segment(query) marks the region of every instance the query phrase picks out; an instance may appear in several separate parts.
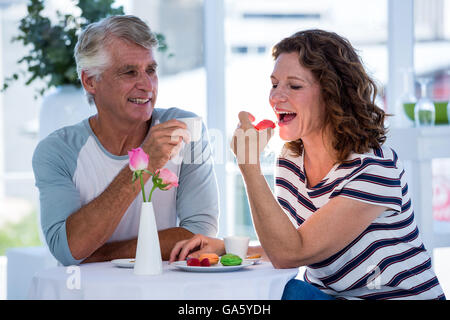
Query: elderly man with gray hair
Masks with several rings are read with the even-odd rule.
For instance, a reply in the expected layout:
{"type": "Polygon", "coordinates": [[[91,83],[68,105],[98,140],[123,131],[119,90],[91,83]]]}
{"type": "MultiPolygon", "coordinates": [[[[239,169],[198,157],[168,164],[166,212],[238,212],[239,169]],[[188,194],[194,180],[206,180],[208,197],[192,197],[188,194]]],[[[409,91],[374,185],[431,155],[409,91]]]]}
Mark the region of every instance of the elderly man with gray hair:
{"type": "MultiPolygon", "coordinates": [[[[90,103],[95,104],[97,111],[95,115],[77,124],[57,130],[39,143],[33,155],[33,169],[40,194],[41,224],[49,249],[58,261],[64,265],[111,260],[118,258],[130,258],[135,256],[141,201],[139,181],[132,183],[132,172],[128,166],[128,151],[140,146],[149,156],[148,170],[153,172],[164,167],[176,173],[179,178],[179,186],[163,192],[154,191],[152,201],[154,207],[163,260],[168,260],[171,249],[178,241],[191,238],[193,234],[199,233],[209,236],[215,236],[217,232],[218,208],[218,192],[206,127],[202,126],[202,138],[192,143],[186,135],[186,125],[177,119],[195,116],[194,113],[175,108],[167,109],[155,108],[158,89],[157,65],[153,51],[157,43],[155,36],[142,20],[134,16],[125,15],[109,17],[88,26],[79,36],[75,51],[78,74],[90,103]],[[202,161],[172,161],[186,142],[185,151],[201,150],[193,153],[200,157],[202,161]]],[[[145,188],[150,190],[152,185],[150,175],[145,174],[145,188]]]]}

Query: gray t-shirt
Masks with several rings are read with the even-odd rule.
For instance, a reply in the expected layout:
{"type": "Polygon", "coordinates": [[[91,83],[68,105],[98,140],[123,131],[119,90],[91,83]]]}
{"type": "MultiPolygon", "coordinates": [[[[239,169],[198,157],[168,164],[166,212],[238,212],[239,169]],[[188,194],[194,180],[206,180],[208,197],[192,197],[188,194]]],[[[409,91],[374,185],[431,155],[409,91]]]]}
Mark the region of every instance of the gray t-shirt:
{"type": "MultiPolygon", "coordinates": [[[[117,156],[109,153],[101,144],[91,129],[87,118],[80,123],[57,130],[41,141],[36,148],[33,157],[33,168],[40,195],[41,221],[42,229],[50,250],[57,260],[64,265],[78,264],[82,261],[73,258],[68,245],[66,231],[66,218],[102,193],[124,166],[128,166],[129,155],[117,156]]],[[[209,236],[215,236],[218,228],[217,223],[219,214],[218,191],[207,130],[203,124],[201,140],[184,145],[178,157],[171,160],[164,166],[179,176],[179,186],[166,191],[156,189],[152,198],[158,230],[179,226],[195,233],[199,233],[209,236]]],[[[115,231],[107,242],[137,238],[142,197],[140,192],[125,213],[115,231]]],[[[192,117],[196,114],[175,108],[169,109],[154,109],[152,116],[152,126],[175,118],[192,117]]],[[[153,183],[150,178],[145,186],[147,196],[150,191],[153,183]]]]}

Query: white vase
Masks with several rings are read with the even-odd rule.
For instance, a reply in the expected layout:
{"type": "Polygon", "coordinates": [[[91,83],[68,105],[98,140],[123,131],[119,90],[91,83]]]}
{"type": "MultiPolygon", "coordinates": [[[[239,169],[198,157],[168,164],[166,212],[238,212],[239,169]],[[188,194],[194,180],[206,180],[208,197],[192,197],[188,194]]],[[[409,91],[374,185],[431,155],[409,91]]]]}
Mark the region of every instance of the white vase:
{"type": "Polygon", "coordinates": [[[91,105],[89,104],[82,88],[78,88],[73,85],[64,85],[58,87],[44,97],[41,105],[39,121],[39,129],[38,138],[41,140],[54,131],[63,127],[66,126],[75,124],[89,117],[97,112],[95,105],[91,105]]]}
{"type": "Polygon", "coordinates": [[[159,240],[155,217],[152,202],[143,202],[141,208],[141,214],[138,234],[136,255],[134,269],[134,274],[139,275],[157,275],[162,273],[162,260],[159,240]]]}

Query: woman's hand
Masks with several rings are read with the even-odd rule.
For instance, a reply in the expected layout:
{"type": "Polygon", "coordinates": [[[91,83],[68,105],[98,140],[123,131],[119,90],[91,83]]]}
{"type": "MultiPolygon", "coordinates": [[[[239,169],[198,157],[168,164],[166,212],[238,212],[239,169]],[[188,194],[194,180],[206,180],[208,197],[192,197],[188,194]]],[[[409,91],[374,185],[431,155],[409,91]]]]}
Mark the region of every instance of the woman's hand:
{"type": "Polygon", "coordinates": [[[177,242],[171,252],[169,260],[169,264],[177,260],[184,260],[188,257],[197,258],[203,253],[215,253],[220,256],[225,253],[224,244],[223,240],[215,238],[207,237],[200,234],[196,234],[190,239],[177,242]]]}
{"type": "Polygon", "coordinates": [[[239,124],[235,131],[230,145],[232,150],[236,157],[238,165],[241,167],[249,165],[259,165],[259,156],[266,146],[273,135],[274,131],[273,128],[269,128],[262,130],[257,130],[252,123],[255,119],[253,115],[247,112],[243,111],[239,113],[239,124]]]}

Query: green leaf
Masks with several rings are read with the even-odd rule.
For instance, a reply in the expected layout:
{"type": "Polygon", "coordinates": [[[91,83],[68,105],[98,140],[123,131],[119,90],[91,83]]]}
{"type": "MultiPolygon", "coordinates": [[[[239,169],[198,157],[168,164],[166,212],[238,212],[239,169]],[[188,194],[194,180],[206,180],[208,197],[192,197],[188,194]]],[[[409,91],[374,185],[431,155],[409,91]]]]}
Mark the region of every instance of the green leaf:
{"type": "Polygon", "coordinates": [[[166,187],[170,185],[171,184],[161,184],[157,186],[162,190],[166,188],[166,187]]]}
{"type": "Polygon", "coordinates": [[[152,175],[152,181],[154,185],[157,185],[158,183],[159,172],[152,175]]]}
{"type": "Polygon", "coordinates": [[[133,172],[132,181],[133,183],[137,180],[139,176],[138,176],[136,171],[133,172]]]}

